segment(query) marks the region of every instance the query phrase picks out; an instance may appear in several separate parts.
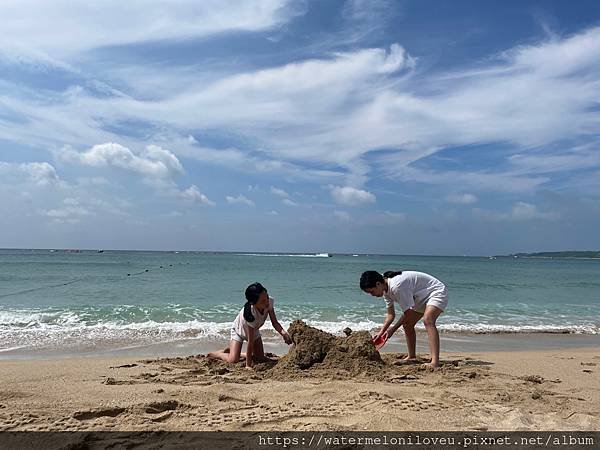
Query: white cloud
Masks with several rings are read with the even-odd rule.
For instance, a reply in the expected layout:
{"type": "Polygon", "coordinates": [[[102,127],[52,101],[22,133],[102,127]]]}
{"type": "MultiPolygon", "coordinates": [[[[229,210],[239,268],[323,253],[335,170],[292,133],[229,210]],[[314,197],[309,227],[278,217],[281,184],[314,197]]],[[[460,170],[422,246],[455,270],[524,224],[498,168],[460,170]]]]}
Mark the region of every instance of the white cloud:
{"type": "Polygon", "coordinates": [[[379,162],[390,177],[398,180],[424,183],[443,186],[458,186],[476,191],[489,191],[515,193],[535,190],[551,179],[545,176],[529,174],[525,177],[521,171],[501,171],[493,172],[486,169],[479,172],[454,170],[431,170],[423,168],[416,168],[396,160],[392,157],[382,157],[379,162]]]}
{"type": "Polygon", "coordinates": [[[286,198],[282,200],[282,203],[288,206],[297,206],[298,204],[290,199],[288,198],[286,198]]]}
{"type": "Polygon", "coordinates": [[[66,206],[57,209],[43,210],[40,213],[51,219],[53,223],[62,224],[64,223],[69,224],[75,224],[80,222],[82,218],[93,214],[87,209],[72,202],[65,202],[66,206]]]}
{"type": "Polygon", "coordinates": [[[229,204],[241,204],[253,207],[255,206],[255,203],[251,200],[240,194],[236,197],[228,196],[226,196],[226,199],[229,204]]]}
{"type": "Polygon", "coordinates": [[[55,167],[46,162],[13,163],[0,162],[0,174],[7,176],[15,176],[18,178],[27,177],[25,178],[37,185],[42,186],[50,185],[59,183],[60,179],[56,172],[55,167]]]}
{"type": "Polygon", "coordinates": [[[538,211],[536,206],[528,203],[522,202],[518,202],[513,205],[511,213],[511,218],[514,220],[521,220],[544,219],[554,219],[558,216],[554,213],[547,213],[538,211]]]}
{"type": "Polygon", "coordinates": [[[335,186],[331,188],[331,195],[335,202],[343,205],[354,206],[362,204],[375,202],[376,198],[372,193],[359,189],[348,186],[343,187],[335,186]]]}
{"type": "Polygon", "coordinates": [[[107,186],[111,184],[106,178],[102,177],[81,177],[77,178],[77,183],[81,186],[107,186]]]}
{"type": "Polygon", "coordinates": [[[95,145],[92,148],[84,152],[77,152],[69,148],[65,148],[56,154],[63,161],[95,167],[115,167],[135,172],[148,177],[166,178],[176,174],[182,174],[184,170],[176,156],[169,151],[155,145],[149,145],[137,154],[136,154],[129,149],[117,143],[107,143],[103,144],[95,145]]]}
{"type": "Polygon", "coordinates": [[[476,196],[472,194],[465,193],[463,194],[454,194],[447,196],[447,201],[451,203],[461,204],[465,204],[466,205],[476,203],[478,200],[476,196]]]}
{"type": "Polygon", "coordinates": [[[201,193],[199,189],[196,185],[191,185],[188,189],[181,191],[179,195],[182,199],[209,206],[215,206],[214,202],[208,199],[208,198],[205,194],[201,193]]]}
{"type": "MultiPolygon", "coordinates": [[[[106,142],[118,139],[100,125],[141,122],[156,125],[157,134],[185,136],[186,147],[178,145],[177,152],[237,169],[251,167],[259,171],[294,174],[306,180],[360,186],[368,179],[370,167],[364,156],[374,149],[396,149],[391,155],[369,159],[390,178],[427,183],[448,184],[452,182],[450,175],[472,180],[467,186],[510,192],[531,190],[551,179],[533,166],[528,174],[513,170],[501,174],[458,171],[436,174],[431,171],[423,177],[412,174],[410,164],[450,146],[501,142],[522,149],[523,154],[563,139],[590,138],[600,126],[599,101],[600,63],[597,57],[600,47],[600,26],[572,36],[514,48],[483,60],[475,67],[467,67],[447,74],[413,70],[417,61],[397,43],[388,48],[372,48],[326,55],[260,70],[217,76],[209,82],[182,79],[165,66],[163,84],[177,87],[157,100],[152,91],[136,98],[115,95],[98,98],[85,89],[74,89],[44,101],[16,86],[19,95],[2,97],[4,107],[25,119],[22,127],[0,120],[0,137],[10,141],[45,147],[49,141],[56,145],[69,144],[79,147],[90,142],[106,142]],[[261,158],[238,149],[217,150],[199,147],[195,139],[188,139],[192,131],[203,129],[224,130],[253,142],[261,149],[261,158]],[[304,170],[304,162],[325,164],[328,170],[304,170]]],[[[130,79],[119,80],[119,84],[133,86],[139,78],[137,74],[130,79]]],[[[512,163],[524,166],[528,160],[515,158],[512,163]]]]}
{"type": "Polygon", "coordinates": [[[122,45],[165,40],[179,40],[204,37],[213,34],[236,31],[255,31],[269,29],[280,25],[291,18],[296,11],[283,0],[265,0],[258,3],[251,0],[234,0],[226,2],[207,0],[200,2],[188,0],[183,0],[167,4],[157,0],[123,2],[115,0],[105,0],[91,5],[67,0],[55,0],[51,2],[41,2],[33,0],[4,0],[0,5],[0,14],[3,18],[3,32],[0,38],[0,47],[25,51],[33,49],[51,54],[65,55],[98,47],[122,45]]]}
{"type": "Polygon", "coordinates": [[[270,188],[270,192],[273,194],[278,196],[282,198],[289,198],[289,195],[285,190],[271,186],[270,188]]]}
{"type": "Polygon", "coordinates": [[[280,214],[277,211],[273,210],[272,210],[267,214],[273,216],[277,216],[280,214]]]}
{"type": "Polygon", "coordinates": [[[594,140],[585,145],[581,145],[566,149],[563,148],[553,152],[547,149],[541,152],[526,154],[515,154],[508,158],[509,163],[514,167],[514,171],[521,174],[538,173],[550,174],[557,172],[563,172],[600,167],[600,152],[597,150],[600,144],[597,140],[594,140]]]}
{"type": "Polygon", "coordinates": [[[522,222],[534,220],[554,220],[559,218],[559,214],[554,212],[542,212],[538,210],[537,206],[524,202],[520,201],[513,204],[510,212],[503,212],[493,211],[475,208],[473,210],[474,215],[479,218],[490,221],[501,221],[522,222]]]}

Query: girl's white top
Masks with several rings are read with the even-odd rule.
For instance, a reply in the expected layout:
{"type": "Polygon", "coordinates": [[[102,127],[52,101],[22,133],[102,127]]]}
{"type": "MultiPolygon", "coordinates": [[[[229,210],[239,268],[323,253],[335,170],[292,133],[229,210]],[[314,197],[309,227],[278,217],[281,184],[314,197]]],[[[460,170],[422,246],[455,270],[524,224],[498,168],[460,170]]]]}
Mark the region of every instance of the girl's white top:
{"type": "Polygon", "coordinates": [[[446,287],[441,281],[430,275],[422,272],[410,271],[403,271],[400,275],[387,279],[388,285],[388,291],[384,293],[384,297],[387,307],[391,307],[395,301],[399,304],[403,312],[414,307],[418,309],[433,295],[445,295],[446,287]]]}
{"type": "Polygon", "coordinates": [[[269,297],[269,303],[267,307],[266,306],[261,315],[260,311],[253,305],[251,305],[251,311],[255,319],[251,322],[246,321],[244,317],[244,309],[243,307],[236,317],[233,323],[233,328],[241,337],[246,335],[244,328],[246,326],[253,328],[257,330],[262,327],[266,320],[269,315],[269,312],[273,309],[274,299],[271,297],[269,297]]]}

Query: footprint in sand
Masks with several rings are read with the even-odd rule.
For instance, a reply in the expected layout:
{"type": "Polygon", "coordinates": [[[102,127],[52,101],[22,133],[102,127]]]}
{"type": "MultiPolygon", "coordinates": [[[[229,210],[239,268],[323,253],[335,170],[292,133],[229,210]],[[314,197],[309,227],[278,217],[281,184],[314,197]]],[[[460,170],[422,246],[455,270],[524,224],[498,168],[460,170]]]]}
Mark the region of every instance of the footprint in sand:
{"type": "Polygon", "coordinates": [[[86,420],[95,419],[101,417],[115,417],[121,414],[127,410],[125,408],[114,407],[116,408],[96,409],[97,410],[81,411],[75,412],[72,417],[78,420],[86,420]]]}
{"type": "Polygon", "coordinates": [[[146,413],[155,414],[164,413],[162,412],[175,410],[182,405],[178,401],[174,400],[170,400],[168,401],[152,402],[147,404],[145,408],[146,413]]]}

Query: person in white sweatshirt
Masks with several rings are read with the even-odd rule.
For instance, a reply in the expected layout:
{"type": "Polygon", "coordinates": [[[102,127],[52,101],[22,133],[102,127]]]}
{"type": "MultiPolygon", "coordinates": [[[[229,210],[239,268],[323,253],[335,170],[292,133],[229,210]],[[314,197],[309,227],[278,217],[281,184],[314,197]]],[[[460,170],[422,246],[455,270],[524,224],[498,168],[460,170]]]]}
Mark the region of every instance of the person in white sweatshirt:
{"type": "Polygon", "coordinates": [[[404,329],[407,343],[408,355],[405,359],[406,362],[416,361],[416,335],[414,327],[418,321],[422,319],[428,334],[429,347],[431,356],[431,367],[439,367],[440,344],[436,321],[448,305],[448,295],[446,287],[443,283],[431,275],[421,272],[411,271],[385,272],[383,275],[375,271],[366,271],[360,276],[360,287],[364,292],[376,297],[384,297],[387,309],[387,314],[383,326],[373,339],[377,339],[386,334],[389,339],[401,325],[404,329]],[[392,325],[396,316],[394,304],[399,305],[403,313],[396,323],[392,325]]]}

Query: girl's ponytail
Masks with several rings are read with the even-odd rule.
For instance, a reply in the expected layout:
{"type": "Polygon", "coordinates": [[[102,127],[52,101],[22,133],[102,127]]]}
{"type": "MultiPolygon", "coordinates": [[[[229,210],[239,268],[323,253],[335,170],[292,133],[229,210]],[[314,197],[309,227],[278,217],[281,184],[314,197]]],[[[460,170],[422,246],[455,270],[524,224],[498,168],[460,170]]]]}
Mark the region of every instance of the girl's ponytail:
{"type": "Polygon", "coordinates": [[[261,284],[257,282],[250,285],[246,288],[245,294],[246,302],[244,306],[244,314],[243,312],[244,319],[248,322],[252,322],[256,319],[252,313],[251,306],[257,303],[262,293],[267,291],[265,287],[261,284]]]}
{"type": "Polygon", "coordinates": [[[255,319],[254,315],[252,314],[251,307],[251,303],[248,301],[247,301],[244,306],[244,310],[243,314],[244,318],[247,322],[253,322],[255,319]]]}
{"type": "Polygon", "coordinates": [[[402,271],[386,271],[383,275],[384,278],[389,279],[401,274],[402,274],[402,271]]]}

